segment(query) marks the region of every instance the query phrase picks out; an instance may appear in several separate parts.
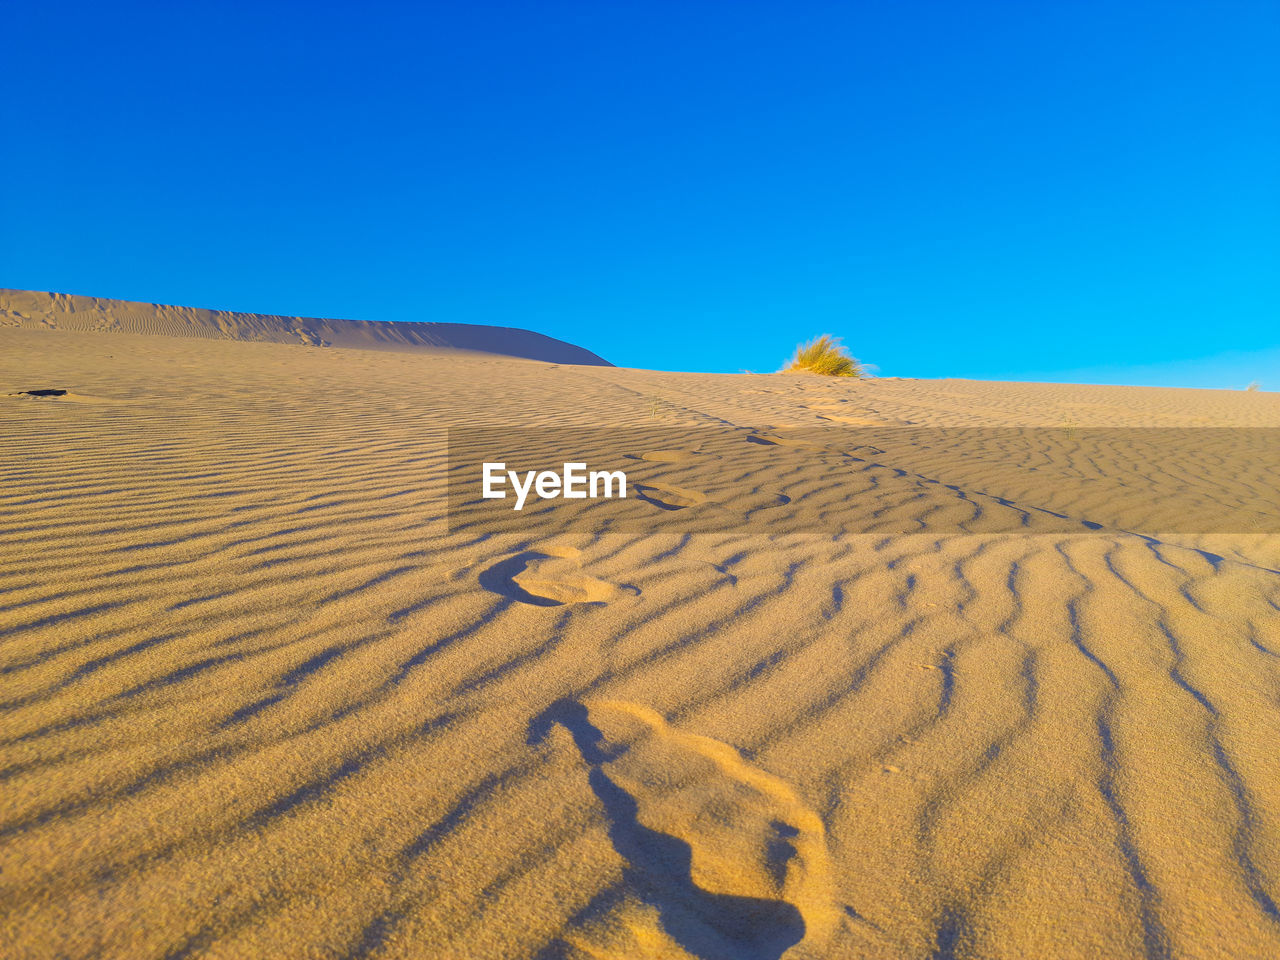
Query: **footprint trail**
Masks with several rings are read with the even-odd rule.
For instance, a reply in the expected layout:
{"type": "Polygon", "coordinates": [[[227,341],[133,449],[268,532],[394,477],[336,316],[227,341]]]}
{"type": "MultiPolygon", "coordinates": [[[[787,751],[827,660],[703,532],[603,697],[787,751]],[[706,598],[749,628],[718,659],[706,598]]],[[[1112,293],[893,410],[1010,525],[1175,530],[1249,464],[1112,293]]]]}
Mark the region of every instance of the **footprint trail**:
{"type": "Polygon", "coordinates": [[[625,863],[621,886],[606,890],[576,917],[550,955],[610,958],[673,957],[775,960],[798,944],[813,948],[826,940],[838,919],[829,892],[830,871],[823,823],[783,781],[745,762],[732,746],[675,729],[648,707],[621,701],[578,702],[566,699],[552,706],[533,722],[530,741],[544,742],[555,725],[565,728],[587,768],[588,783],[604,811],[612,847],[625,863]]]}

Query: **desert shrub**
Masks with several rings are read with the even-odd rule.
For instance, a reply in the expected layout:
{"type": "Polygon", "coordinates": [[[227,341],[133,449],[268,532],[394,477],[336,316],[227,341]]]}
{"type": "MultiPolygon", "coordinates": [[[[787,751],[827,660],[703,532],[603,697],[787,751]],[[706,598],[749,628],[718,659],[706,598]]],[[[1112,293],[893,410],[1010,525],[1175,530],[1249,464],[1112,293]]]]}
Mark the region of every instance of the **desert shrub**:
{"type": "Polygon", "coordinates": [[[787,370],[813,373],[831,376],[859,377],[864,374],[858,361],[850,355],[845,347],[840,343],[840,339],[824,334],[809,342],[799,346],[787,370]]]}

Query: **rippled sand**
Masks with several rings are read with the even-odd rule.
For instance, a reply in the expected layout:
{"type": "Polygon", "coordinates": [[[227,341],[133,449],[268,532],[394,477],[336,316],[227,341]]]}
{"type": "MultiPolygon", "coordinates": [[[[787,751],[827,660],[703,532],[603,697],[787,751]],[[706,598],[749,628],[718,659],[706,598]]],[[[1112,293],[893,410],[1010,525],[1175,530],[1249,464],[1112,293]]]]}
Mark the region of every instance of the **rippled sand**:
{"type": "Polygon", "coordinates": [[[443,436],[447,425],[745,429],[795,458],[763,487],[726,458],[713,496],[678,481],[695,449],[636,449],[657,501],[685,511],[761,494],[800,502],[825,467],[785,441],[810,426],[1280,426],[1277,394],[940,381],[829,381],[799,376],[674,374],[464,355],[13,328],[0,330],[0,954],[6,957],[1077,958],[1280,957],[1280,537],[1206,534],[1145,538],[1116,527],[1026,535],[563,534],[531,540],[517,530],[445,529],[443,436]],[[68,390],[62,397],[6,396],[36,387],[68,390]]]}

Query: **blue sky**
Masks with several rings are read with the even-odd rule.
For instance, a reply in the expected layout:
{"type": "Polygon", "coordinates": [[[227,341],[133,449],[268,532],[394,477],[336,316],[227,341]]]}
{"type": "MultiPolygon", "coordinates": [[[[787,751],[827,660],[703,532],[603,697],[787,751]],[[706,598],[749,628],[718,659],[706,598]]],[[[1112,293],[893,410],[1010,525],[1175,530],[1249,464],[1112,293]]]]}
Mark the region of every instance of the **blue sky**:
{"type": "Polygon", "coordinates": [[[1,111],[8,137],[0,156],[0,285],[279,314],[511,324],[579,343],[624,366],[735,372],[776,370],[800,339],[831,331],[885,375],[1147,383],[1280,389],[1280,3],[1258,2],[743,2],[478,2],[445,4],[309,3],[8,4],[0,16],[7,39],[1,111]]]}

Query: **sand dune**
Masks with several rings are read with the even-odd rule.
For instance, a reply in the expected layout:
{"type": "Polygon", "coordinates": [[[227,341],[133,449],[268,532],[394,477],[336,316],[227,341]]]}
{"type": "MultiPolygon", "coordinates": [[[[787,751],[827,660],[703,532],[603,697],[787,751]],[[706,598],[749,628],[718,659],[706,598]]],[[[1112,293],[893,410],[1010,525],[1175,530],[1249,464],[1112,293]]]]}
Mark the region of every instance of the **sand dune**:
{"type": "MultiPolygon", "coordinates": [[[[909,444],[852,466],[814,446],[811,431],[950,428],[1280,428],[1280,395],[957,381],[835,381],[788,375],[712,376],[539,363],[480,353],[303,348],[285,343],[140,335],[146,318],[108,335],[31,327],[42,313],[14,299],[25,319],[0,333],[0,954],[8,957],[1247,958],[1280,954],[1280,535],[1225,532],[1150,533],[1107,498],[1078,501],[1107,522],[1039,533],[857,533],[828,530],[681,532],[680,517],[733,509],[752,518],[825,501],[836,466],[889,496],[895,469],[924,475],[941,461],[909,444]],[[444,431],[449,426],[588,431],[604,426],[653,443],[625,448],[650,495],[651,533],[448,528],[444,431]],[[718,445],[742,438],[743,460],[718,445]],[[8,395],[45,387],[64,396],[8,395]]],[[[1002,474],[1003,498],[1027,510],[1058,491],[1058,513],[1075,508],[1062,479],[1112,470],[1065,446],[1046,454],[1047,485],[1002,474]]],[[[1230,488],[1242,503],[1265,489],[1266,471],[1240,470],[1230,488]]],[[[990,479],[989,464],[973,463],[949,483],[963,491],[990,479]]],[[[1170,469],[1149,478],[1170,490],[1197,477],[1170,469]]],[[[959,499],[912,478],[912,497],[959,499]]],[[[151,332],[182,330],[179,312],[151,332]]]]}
{"type": "Polygon", "coordinates": [[[608,362],[585,349],[527,330],[508,327],[436,322],[399,323],[264,315],[142,303],[56,293],[0,289],[0,327],[91,332],[112,332],[369,349],[411,351],[426,349],[435,352],[454,350],[536,359],[544,362],[609,366],[608,362]]]}

